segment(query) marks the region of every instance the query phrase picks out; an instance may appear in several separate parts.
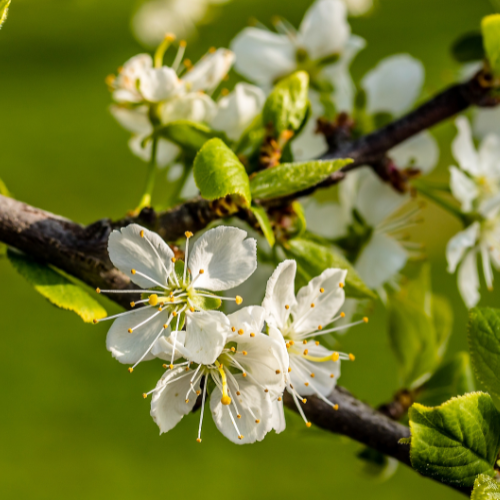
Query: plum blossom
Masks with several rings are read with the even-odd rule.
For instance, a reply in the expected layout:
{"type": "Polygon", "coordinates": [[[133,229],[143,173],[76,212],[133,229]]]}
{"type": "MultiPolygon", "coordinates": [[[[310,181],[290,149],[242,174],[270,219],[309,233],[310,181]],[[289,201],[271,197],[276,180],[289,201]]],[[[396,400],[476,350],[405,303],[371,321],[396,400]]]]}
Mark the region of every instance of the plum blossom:
{"type": "MultiPolygon", "coordinates": [[[[213,383],[214,387],[210,396],[210,411],[219,430],[229,439],[235,443],[241,444],[261,441],[273,426],[273,402],[281,399],[285,384],[285,375],[288,369],[288,357],[282,337],[276,339],[262,333],[266,310],[257,306],[244,308],[227,316],[219,312],[212,311],[211,325],[223,333],[225,340],[213,361],[194,365],[191,361],[193,354],[187,346],[181,346],[182,354],[186,361],[170,366],[170,370],[162,377],[155,388],[144,396],[152,395],[151,414],[160,429],[160,433],[168,432],[187,414],[192,411],[198,395],[202,394],[201,411],[197,441],[201,442],[202,427],[208,386],[213,383]]],[[[170,348],[167,339],[163,338],[155,347],[155,354],[159,357],[170,357],[170,348]]],[[[190,335],[188,326],[186,338],[190,335]]]]}
{"type": "Polygon", "coordinates": [[[449,272],[453,273],[458,269],[458,288],[467,307],[474,307],[480,299],[477,259],[480,254],[484,276],[489,291],[493,289],[493,275],[492,268],[500,269],[500,138],[492,133],[483,139],[477,152],[473,142],[469,122],[461,116],[456,122],[458,134],[452,145],[453,154],[459,165],[450,167],[451,178],[450,185],[453,195],[461,204],[462,212],[472,214],[472,221],[468,227],[454,236],[448,243],[446,252],[449,272]]]}
{"type": "MultiPolygon", "coordinates": [[[[354,360],[354,355],[329,350],[320,344],[316,337],[369,321],[367,318],[349,325],[327,328],[331,324],[345,316],[340,310],[345,300],[344,285],[347,271],[339,269],[326,269],[319,277],[314,278],[295,295],[294,286],[296,271],[296,261],[286,260],[277,267],[267,284],[265,297],[262,305],[265,310],[270,335],[274,338],[284,337],[289,358],[289,365],[287,381],[287,390],[291,394],[304,421],[310,426],[304,414],[299,401],[306,403],[304,396],[314,395],[331,405],[327,398],[333,390],[340,375],[340,360],[354,360]]],[[[275,413],[274,429],[278,432],[284,431],[283,405],[281,401],[275,401],[274,407],[275,413]]]]}
{"type": "Polygon", "coordinates": [[[212,364],[226,341],[225,335],[221,328],[220,313],[212,310],[218,308],[223,300],[231,300],[241,305],[242,297],[220,297],[213,293],[231,289],[243,283],[256,269],[256,240],[246,239],[247,233],[241,229],[225,226],[219,226],[204,233],[195,243],[191,250],[189,243],[192,233],[186,232],[185,262],[177,261],[172,250],[159,235],[135,224],[111,232],[108,245],[109,256],[114,265],[140,287],[140,290],[97,290],[104,293],[141,293],[143,298],[131,304],[132,310],[99,321],[115,319],[107,335],[107,348],[121,363],[132,364],[131,371],[142,361],[155,358],[152,350],[156,342],[166,336],[171,344],[171,364],[178,356],[177,345],[182,345],[191,352],[189,361],[212,364]],[[179,333],[186,321],[186,333],[179,333]],[[179,336],[186,336],[183,342],[179,336]],[[136,308],[141,303],[143,307],[136,308]]]}

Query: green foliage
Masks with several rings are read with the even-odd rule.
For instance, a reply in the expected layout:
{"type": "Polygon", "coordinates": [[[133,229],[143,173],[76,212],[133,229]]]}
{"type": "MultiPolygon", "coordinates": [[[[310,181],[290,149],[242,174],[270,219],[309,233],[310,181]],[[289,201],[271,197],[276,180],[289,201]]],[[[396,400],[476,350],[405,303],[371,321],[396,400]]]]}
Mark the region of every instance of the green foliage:
{"type": "Polygon", "coordinates": [[[6,185],[2,180],[0,177],[0,194],[7,197],[11,197],[11,195],[6,185]]]}
{"type": "Polygon", "coordinates": [[[284,249],[286,254],[297,262],[299,276],[306,282],[322,273],[326,268],[339,268],[348,270],[345,287],[346,296],[356,298],[376,298],[375,294],[371,291],[361,279],[351,264],[343,257],[333,252],[332,248],[325,245],[302,238],[295,238],[288,241],[288,245],[284,249]]]}
{"type": "Polygon", "coordinates": [[[488,394],[478,392],[455,398],[435,408],[428,408],[417,403],[410,408],[409,415],[412,435],[410,456],[413,467],[420,473],[445,483],[462,486],[472,486],[477,475],[482,473],[493,476],[494,472],[493,468],[500,445],[500,415],[488,394]]]}
{"type": "Polygon", "coordinates": [[[473,33],[468,33],[459,37],[453,44],[451,51],[453,58],[460,63],[465,63],[482,60],[485,56],[482,34],[478,32],[473,33]]]}
{"type": "Polygon", "coordinates": [[[452,321],[452,311],[446,299],[432,294],[430,287],[430,269],[428,265],[424,265],[420,269],[416,278],[410,281],[396,294],[390,296],[388,302],[388,317],[390,342],[397,359],[402,383],[404,387],[409,388],[416,387],[430,377],[432,373],[439,364],[451,331],[452,321]]]}
{"type": "Polygon", "coordinates": [[[1,27],[7,18],[8,13],[8,9],[11,3],[11,0],[0,0],[0,27],[1,27]]]}
{"type": "Polygon", "coordinates": [[[259,206],[252,206],[250,209],[256,218],[263,233],[270,246],[273,247],[275,243],[275,237],[273,229],[270,222],[266,211],[263,207],[259,206]]]}
{"type": "Polygon", "coordinates": [[[431,377],[419,390],[417,398],[418,402],[427,406],[437,406],[454,397],[475,391],[475,384],[470,362],[470,358],[468,352],[459,352],[448,361],[442,364],[431,377]]]}
{"type": "Polygon", "coordinates": [[[385,481],[392,477],[397,470],[399,462],[395,459],[387,456],[371,448],[367,447],[357,454],[358,458],[363,461],[363,472],[369,476],[380,481],[385,481]]]}
{"type": "Polygon", "coordinates": [[[208,126],[201,123],[193,122],[186,120],[178,120],[158,128],[155,134],[171,141],[186,150],[195,153],[199,151],[207,141],[213,138],[218,138],[227,142],[227,138],[225,138],[225,134],[213,130],[208,126]]]}
{"type": "Polygon", "coordinates": [[[500,310],[489,308],[475,308],[470,311],[469,316],[468,341],[471,355],[473,369],[477,377],[484,385],[493,398],[498,408],[500,408],[500,310]]]}
{"type": "Polygon", "coordinates": [[[263,123],[265,127],[271,123],[277,136],[287,130],[295,132],[299,129],[305,118],[308,106],[308,95],[309,77],[307,73],[303,71],[298,71],[278,82],[268,97],[264,105],[263,112],[263,123]]]}
{"type": "Polygon", "coordinates": [[[252,195],[255,199],[267,199],[277,197],[285,196],[296,193],[313,186],[322,181],[334,172],[348,164],[352,163],[352,159],[336,159],[338,160],[314,161],[295,163],[284,163],[272,168],[258,172],[250,181],[250,187],[252,195]]]}
{"type": "Polygon", "coordinates": [[[53,304],[60,308],[72,311],[79,315],[86,322],[91,322],[95,319],[99,319],[104,318],[107,314],[104,308],[95,300],[82,288],[65,277],[54,269],[45,264],[40,263],[20,253],[9,250],[8,257],[13,266],[36,290],[53,304]]]}
{"type": "Polygon", "coordinates": [[[223,141],[217,138],[214,138],[205,143],[197,155],[194,162],[193,167],[195,182],[201,193],[202,197],[208,200],[213,200],[222,198],[228,195],[239,195],[246,206],[250,206],[251,198],[249,180],[244,167],[235,155],[223,141]]]}
{"type": "Polygon", "coordinates": [[[481,25],[482,35],[483,33],[484,48],[492,71],[495,76],[500,76],[500,14],[493,14],[483,18],[481,25]]]}
{"type": "Polygon", "coordinates": [[[483,474],[479,474],[474,483],[474,488],[471,496],[471,500],[500,500],[500,486],[498,482],[487,475],[483,474]]]}

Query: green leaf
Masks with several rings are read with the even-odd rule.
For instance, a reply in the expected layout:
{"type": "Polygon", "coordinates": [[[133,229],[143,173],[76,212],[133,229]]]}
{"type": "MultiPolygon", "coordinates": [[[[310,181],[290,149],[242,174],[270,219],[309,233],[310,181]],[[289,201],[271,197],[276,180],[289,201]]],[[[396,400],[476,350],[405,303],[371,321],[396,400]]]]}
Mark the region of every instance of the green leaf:
{"type": "Polygon", "coordinates": [[[8,9],[11,3],[11,0],[0,0],[0,27],[1,27],[7,18],[8,13],[8,9]]]}
{"type": "Polygon", "coordinates": [[[294,238],[288,241],[288,246],[284,248],[285,253],[291,258],[296,260],[299,270],[302,274],[305,280],[308,281],[322,273],[326,268],[339,268],[348,270],[345,286],[345,292],[347,297],[360,298],[376,298],[376,295],[366,286],[350,263],[342,256],[334,252],[330,247],[302,238],[294,238]]]}
{"type": "Polygon", "coordinates": [[[483,38],[480,32],[474,32],[472,33],[468,33],[459,37],[453,44],[451,51],[453,58],[460,63],[466,63],[475,61],[479,61],[485,58],[485,52],[483,44],[483,38]]]}
{"type": "Polygon", "coordinates": [[[494,14],[482,18],[481,27],[486,55],[492,71],[495,76],[500,76],[500,14],[494,14]]]}
{"type": "Polygon", "coordinates": [[[397,470],[398,466],[398,461],[395,459],[387,456],[371,448],[367,447],[357,454],[358,458],[363,461],[363,472],[369,476],[380,481],[385,481],[392,477],[397,470]]]}
{"type": "Polygon", "coordinates": [[[42,295],[59,308],[70,310],[76,313],[86,322],[91,322],[95,319],[99,319],[104,318],[107,314],[105,309],[82,288],[65,277],[54,269],[45,264],[39,263],[25,255],[11,250],[8,250],[8,257],[14,268],[42,295]]]}
{"type": "Polygon", "coordinates": [[[431,305],[434,328],[436,333],[436,343],[438,351],[438,356],[441,358],[445,353],[450,335],[451,335],[453,323],[453,311],[449,301],[446,297],[434,294],[432,294],[431,305]]]}
{"type": "Polygon", "coordinates": [[[469,354],[465,352],[459,352],[448,361],[442,364],[432,376],[421,388],[418,393],[417,402],[429,406],[436,406],[441,404],[454,397],[463,395],[475,391],[475,384],[470,361],[469,354]]]}
{"type": "Polygon", "coordinates": [[[251,206],[250,209],[254,215],[257,220],[262,231],[271,248],[275,245],[275,237],[273,229],[270,222],[266,211],[263,207],[259,206],[251,206]]]}
{"type": "Polygon", "coordinates": [[[337,160],[316,161],[293,163],[284,163],[272,168],[267,169],[259,172],[253,176],[250,182],[250,187],[252,195],[255,199],[266,199],[290,195],[301,191],[317,184],[325,179],[334,172],[347,165],[353,162],[351,159],[335,159],[337,160]]]}
{"type": "Polygon", "coordinates": [[[309,77],[307,73],[303,71],[298,71],[278,82],[268,97],[264,105],[263,112],[263,123],[265,126],[272,124],[277,137],[286,130],[291,130],[295,132],[299,129],[306,115],[308,106],[308,95],[309,77]]]}
{"type": "Polygon", "coordinates": [[[492,396],[498,408],[500,408],[500,310],[489,308],[473,308],[469,314],[468,342],[471,355],[472,365],[475,373],[478,378],[492,396]]]}
{"type": "Polygon", "coordinates": [[[5,183],[0,178],[0,194],[7,197],[11,197],[11,195],[5,183]]]}
{"type": "Polygon", "coordinates": [[[208,200],[212,200],[222,198],[228,195],[239,195],[246,205],[250,207],[251,199],[250,188],[248,176],[244,167],[236,156],[222,140],[215,138],[205,143],[197,155],[194,162],[193,167],[195,182],[201,193],[202,197],[208,200]]]}
{"type": "Polygon", "coordinates": [[[483,474],[479,474],[474,483],[474,488],[471,496],[471,500],[500,500],[500,485],[498,482],[487,475],[483,474]]]}
{"type": "Polygon", "coordinates": [[[213,130],[209,127],[201,123],[192,122],[187,120],[179,120],[167,124],[156,130],[155,134],[164,138],[176,144],[186,150],[193,152],[199,151],[208,140],[215,138],[228,141],[224,134],[213,130]]]}
{"type": "Polygon", "coordinates": [[[297,229],[297,233],[296,237],[302,237],[306,231],[307,227],[307,223],[305,213],[303,208],[300,202],[296,200],[292,203],[292,207],[297,217],[297,224],[296,222],[297,229]]]}
{"type": "Polygon", "coordinates": [[[409,415],[412,436],[410,454],[412,465],[418,472],[442,482],[465,487],[473,485],[475,477],[481,473],[493,476],[494,472],[493,468],[500,446],[500,415],[488,394],[478,392],[452,399],[436,408],[429,408],[416,403],[410,408],[409,415]]]}

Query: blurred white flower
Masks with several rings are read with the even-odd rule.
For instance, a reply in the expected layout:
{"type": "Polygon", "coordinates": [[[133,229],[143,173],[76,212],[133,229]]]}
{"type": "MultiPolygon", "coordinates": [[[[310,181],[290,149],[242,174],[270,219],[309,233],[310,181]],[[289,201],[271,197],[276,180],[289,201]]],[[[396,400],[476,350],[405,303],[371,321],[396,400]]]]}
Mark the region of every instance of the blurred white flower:
{"type": "MultiPolygon", "coordinates": [[[[141,361],[154,358],[151,351],[155,343],[162,337],[172,337],[172,364],[176,355],[177,333],[186,318],[187,328],[185,346],[191,353],[191,362],[212,363],[225,343],[225,335],[218,327],[220,312],[203,310],[218,307],[220,300],[233,300],[240,305],[242,298],[219,297],[213,293],[234,288],[246,280],[256,270],[256,240],[246,239],[247,233],[239,228],[222,226],[209,230],[198,239],[190,252],[189,241],[192,234],[186,233],[185,265],[179,266],[170,247],[157,234],[135,224],[111,232],[108,246],[109,256],[114,265],[142,289],[140,293],[150,295],[132,305],[145,304],[142,307],[100,320],[115,319],[107,335],[107,347],[120,362],[134,365],[131,370],[141,361]],[[170,327],[175,320],[175,328],[170,327]]],[[[139,293],[135,290],[108,290],[103,293],[139,293]]]]}
{"type": "MultiPolygon", "coordinates": [[[[345,316],[340,310],[345,300],[344,285],[347,271],[339,269],[327,269],[319,276],[311,280],[308,285],[301,288],[295,298],[294,286],[296,270],[296,261],[287,259],[277,267],[267,284],[265,297],[262,304],[266,312],[266,318],[269,328],[269,334],[275,338],[284,337],[289,358],[287,389],[292,396],[300,413],[308,425],[299,401],[305,402],[304,396],[315,395],[331,406],[327,398],[332,391],[340,374],[340,359],[353,360],[354,356],[327,350],[315,338],[353,325],[345,325],[338,327],[324,328],[345,316]]],[[[278,401],[275,405],[276,419],[274,426],[277,433],[284,429],[284,423],[282,403],[278,401]]],[[[353,324],[366,323],[367,318],[353,324]]]]}
{"type": "MultiPolygon", "coordinates": [[[[226,316],[221,313],[217,313],[208,324],[211,330],[221,331],[228,343],[220,349],[214,361],[201,363],[195,368],[190,369],[193,353],[187,347],[183,347],[183,355],[187,361],[171,368],[160,380],[154,390],[144,395],[152,394],[151,415],[159,427],[161,433],[168,432],[188,413],[192,411],[198,395],[202,392],[201,384],[203,380],[202,406],[197,441],[201,443],[201,435],[207,389],[210,378],[215,386],[210,397],[210,409],[218,429],[229,439],[235,443],[241,444],[261,441],[272,428],[273,422],[272,402],[281,398],[285,385],[285,377],[288,367],[288,358],[283,339],[275,339],[262,333],[265,315],[264,309],[258,306],[244,308],[233,314],[226,316]]],[[[169,357],[170,348],[164,341],[155,347],[155,354],[159,357],[169,357]],[[164,344],[167,350],[162,352],[164,344]]]]}
{"type": "Polygon", "coordinates": [[[202,22],[208,10],[211,5],[227,3],[230,0],[152,0],[144,3],[139,7],[134,16],[132,22],[133,31],[139,41],[148,46],[153,47],[160,43],[166,33],[172,33],[181,38],[188,38],[196,33],[196,25],[202,22]]]}
{"type": "Polygon", "coordinates": [[[355,16],[359,16],[364,14],[368,12],[373,6],[373,0],[342,0],[346,6],[350,15],[355,16]]]}

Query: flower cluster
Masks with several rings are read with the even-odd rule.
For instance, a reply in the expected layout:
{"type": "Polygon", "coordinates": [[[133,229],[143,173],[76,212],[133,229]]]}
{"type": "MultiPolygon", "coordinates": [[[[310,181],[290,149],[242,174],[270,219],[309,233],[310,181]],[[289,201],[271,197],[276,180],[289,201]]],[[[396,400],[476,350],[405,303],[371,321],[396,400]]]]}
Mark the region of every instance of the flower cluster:
{"type": "Polygon", "coordinates": [[[143,298],[131,303],[131,310],[102,320],[114,320],[107,336],[107,347],[118,361],[131,365],[130,372],[143,360],[163,359],[166,371],[152,391],[145,393],[144,398],[152,393],[151,414],[162,433],[171,430],[186,414],[191,413],[200,395],[202,408],[197,440],[201,441],[202,424],[206,397],[210,395],[210,409],[217,427],[229,439],[238,443],[249,443],[262,440],[270,430],[281,431],[285,428],[282,397],[285,388],[289,391],[306,423],[310,426],[301,405],[305,404],[307,395],[315,395],[331,405],[327,398],[333,389],[340,374],[340,360],[353,360],[355,356],[328,350],[316,339],[320,336],[351,325],[327,327],[345,315],[340,310],[345,298],[344,287],[346,271],[339,269],[327,269],[299,291],[296,298],[294,291],[296,263],[290,260],[281,263],[269,280],[262,306],[248,306],[227,315],[217,310],[223,300],[231,300],[240,305],[243,298],[222,296],[217,293],[232,289],[244,282],[257,268],[256,241],[239,228],[221,226],[208,230],[190,246],[191,233],[186,232],[185,260],[176,259],[172,250],[157,234],[133,223],[110,235],[108,250],[113,264],[130,278],[140,289],[124,290],[97,290],[106,293],[140,293],[143,298]]]}

